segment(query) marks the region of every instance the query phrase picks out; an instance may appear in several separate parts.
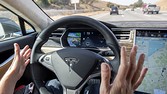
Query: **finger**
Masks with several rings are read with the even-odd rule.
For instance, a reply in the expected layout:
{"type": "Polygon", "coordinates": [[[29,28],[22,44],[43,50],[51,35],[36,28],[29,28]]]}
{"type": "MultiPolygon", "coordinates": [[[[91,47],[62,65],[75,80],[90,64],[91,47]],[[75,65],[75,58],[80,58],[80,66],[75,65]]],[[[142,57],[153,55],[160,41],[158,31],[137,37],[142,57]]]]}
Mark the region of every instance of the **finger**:
{"type": "Polygon", "coordinates": [[[129,66],[128,62],[127,62],[126,58],[127,52],[126,54],[126,49],[127,48],[123,47],[121,49],[121,63],[119,68],[118,73],[116,77],[117,80],[124,81],[126,78],[128,72],[129,66]]]}
{"type": "Polygon", "coordinates": [[[134,86],[134,90],[138,88],[138,87],[142,82],[148,70],[148,68],[143,68],[139,78],[135,84],[134,86]]]}
{"type": "Polygon", "coordinates": [[[137,66],[137,68],[133,77],[132,81],[132,85],[134,85],[138,79],[141,73],[143,67],[145,55],[143,54],[141,54],[138,61],[137,66]]]}
{"type": "MultiPolygon", "coordinates": [[[[15,65],[16,64],[18,63],[16,62],[20,60],[20,48],[18,44],[16,43],[14,43],[14,58],[12,64],[9,66],[11,67],[15,65]],[[15,61],[15,62],[14,63],[14,61],[15,61]]],[[[9,69],[10,69],[10,68],[9,67],[9,69]]]]}
{"type": "Polygon", "coordinates": [[[108,93],[109,94],[110,80],[111,75],[111,71],[110,66],[106,63],[102,63],[101,66],[101,81],[100,90],[100,94],[107,94],[108,93]]]}
{"type": "Polygon", "coordinates": [[[131,83],[133,77],[136,70],[136,56],[137,50],[137,46],[134,46],[131,51],[130,54],[130,61],[129,65],[130,63],[129,68],[127,79],[128,83],[131,83]]]}
{"type": "Polygon", "coordinates": [[[21,54],[19,55],[23,56],[25,52],[30,48],[28,47],[30,46],[26,45],[21,52],[21,54]]]}
{"type": "Polygon", "coordinates": [[[30,59],[27,59],[25,63],[25,67],[30,63],[30,59]]]}
{"type": "Polygon", "coordinates": [[[17,57],[19,60],[20,56],[20,48],[18,44],[16,43],[14,43],[14,45],[15,57],[14,56],[15,60],[17,57]]]}
{"type": "Polygon", "coordinates": [[[24,54],[23,56],[25,60],[26,58],[26,60],[30,57],[31,49],[28,49],[24,54]]]}

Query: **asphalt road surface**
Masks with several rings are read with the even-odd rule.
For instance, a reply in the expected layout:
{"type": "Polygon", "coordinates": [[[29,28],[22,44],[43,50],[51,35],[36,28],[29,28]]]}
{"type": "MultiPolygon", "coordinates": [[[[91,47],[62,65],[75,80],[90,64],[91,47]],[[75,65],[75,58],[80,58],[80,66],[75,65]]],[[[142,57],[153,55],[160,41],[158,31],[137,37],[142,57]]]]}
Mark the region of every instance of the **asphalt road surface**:
{"type": "Polygon", "coordinates": [[[108,12],[101,14],[90,16],[93,18],[104,21],[167,21],[167,12],[165,11],[160,11],[160,12],[159,14],[153,13],[155,14],[143,14],[143,13],[140,9],[136,9],[133,11],[132,11],[129,9],[125,10],[124,11],[122,10],[119,11],[119,15],[116,14],[110,15],[110,13],[108,12]]]}

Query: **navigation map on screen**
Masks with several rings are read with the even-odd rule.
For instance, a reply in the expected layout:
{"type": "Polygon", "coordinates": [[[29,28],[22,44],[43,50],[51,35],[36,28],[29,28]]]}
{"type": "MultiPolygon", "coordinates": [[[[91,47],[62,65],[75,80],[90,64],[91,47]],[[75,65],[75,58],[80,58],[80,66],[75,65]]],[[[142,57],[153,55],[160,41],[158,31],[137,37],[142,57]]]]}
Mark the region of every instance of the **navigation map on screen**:
{"type": "Polygon", "coordinates": [[[135,37],[134,44],[138,46],[137,57],[137,61],[141,53],[145,53],[145,59],[144,66],[148,68],[148,71],[144,80],[138,89],[138,91],[142,91],[153,94],[166,94],[167,92],[167,31],[151,31],[153,32],[147,31],[136,31],[135,37]]]}
{"type": "Polygon", "coordinates": [[[79,47],[81,44],[81,33],[75,32],[71,32],[68,34],[67,41],[70,47],[79,47]]]}

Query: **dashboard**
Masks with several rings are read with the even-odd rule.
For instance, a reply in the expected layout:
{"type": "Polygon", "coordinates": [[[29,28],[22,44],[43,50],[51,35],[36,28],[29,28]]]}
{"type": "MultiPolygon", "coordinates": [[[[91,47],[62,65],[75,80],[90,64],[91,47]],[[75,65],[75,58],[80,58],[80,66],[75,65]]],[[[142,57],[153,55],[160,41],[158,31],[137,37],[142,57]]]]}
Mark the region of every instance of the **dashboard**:
{"type": "Polygon", "coordinates": [[[72,29],[68,29],[64,34],[61,39],[63,47],[73,47],[88,48],[94,48],[98,47],[102,48],[107,47],[106,42],[102,34],[97,31],[98,30],[87,28],[83,29],[79,28],[81,29],[70,28],[72,29]]]}
{"type": "MultiPolygon", "coordinates": [[[[141,53],[145,53],[145,61],[144,66],[149,68],[149,70],[142,84],[137,90],[137,91],[148,92],[146,93],[139,93],[142,94],[153,94],[158,91],[167,92],[167,76],[164,74],[167,74],[167,64],[166,66],[167,58],[166,60],[167,52],[167,22],[118,22],[120,23],[114,22],[116,23],[104,23],[114,34],[117,38],[120,45],[121,46],[126,46],[127,50],[127,53],[130,53],[131,49],[133,45],[137,45],[138,46],[138,50],[137,59],[139,58],[139,54],[141,53]]],[[[106,49],[108,48],[106,44],[106,42],[103,36],[95,29],[80,25],[73,25],[75,26],[70,26],[66,28],[56,30],[49,39],[51,40],[47,42],[45,46],[48,47],[48,46],[54,48],[73,47],[80,48],[85,48],[92,51],[93,48],[93,50],[98,50],[97,53],[105,57],[109,60],[110,59],[112,60],[114,56],[111,50],[112,49],[106,49]],[[53,44],[56,43],[58,44],[53,44]]],[[[129,57],[129,54],[126,56],[129,57]]],[[[159,94],[161,93],[157,93],[155,94],[159,94]]],[[[51,48],[48,49],[51,50],[51,48]]]]}

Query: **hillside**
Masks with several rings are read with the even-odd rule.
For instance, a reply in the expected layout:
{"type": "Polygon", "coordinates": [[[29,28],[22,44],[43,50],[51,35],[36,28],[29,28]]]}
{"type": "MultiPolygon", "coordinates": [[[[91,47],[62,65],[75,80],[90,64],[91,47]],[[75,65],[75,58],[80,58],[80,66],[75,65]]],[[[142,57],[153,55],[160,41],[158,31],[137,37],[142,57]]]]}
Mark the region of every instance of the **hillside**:
{"type": "Polygon", "coordinates": [[[167,10],[167,1],[165,0],[159,0],[157,3],[157,5],[161,7],[161,10],[167,10]]]}
{"type": "Polygon", "coordinates": [[[123,5],[118,5],[118,4],[104,1],[96,1],[98,2],[94,2],[93,5],[95,7],[97,7],[101,9],[102,10],[109,10],[110,8],[108,7],[112,5],[119,6],[119,9],[124,9],[128,7],[123,5]]]}
{"type": "Polygon", "coordinates": [[[95,10],[108,10],[110,8],[107,7],[107,3],[109,2],[101,1],[96,1],[98,2],[95,2],[91,5],[85,4],[81,4],[78,6],[84,9],[95,10]]]}
{"type": "MultiPolygon", "coordinates": [[[[108,9],[107,4],[109,2],[101,1],[96,1],[91,4],[81,3],[79,3],[77,5],[77,9],[82,10],[82,9],[91,10],[101,10],[102,9],[107,10],[108,9]]],[[[62,10],[60,9],[73,10],[74,8],[74,4],[68,3],[70,4],[61,4],[53,3],[51,4],[47,7],[45,7],[41,4],[37,2],[36,2],[39,6],[45,9],[53,9],[62,10]]]]}
{"type": "MultiPolygon", "coordinates": [[[[128,6],[119,5],[114,3],[98,0],[92,3],[93,4],[89,4],[81,3],[77,4],[77,9],[80,10],[94,11],[109,10],[110,8],[109,7],[110,5],[114,5],[119,6],[120,9],[126,8],[128,6]]],[[[73,10],[74,8],[74,4],[69,4],[71,3],[67,4],[62,5],[64,4],[58,4],[54,3],[56,4],[50,4],[50,6],[48,7],[44,7],[42,8],[49,9],[55,9],[60,10],[62,9],[65,10],[63,9],[68,10],[73,10]]],[[[42,7],[40,4],[38,5],[42,7]]]]}

